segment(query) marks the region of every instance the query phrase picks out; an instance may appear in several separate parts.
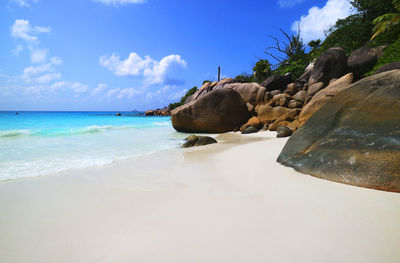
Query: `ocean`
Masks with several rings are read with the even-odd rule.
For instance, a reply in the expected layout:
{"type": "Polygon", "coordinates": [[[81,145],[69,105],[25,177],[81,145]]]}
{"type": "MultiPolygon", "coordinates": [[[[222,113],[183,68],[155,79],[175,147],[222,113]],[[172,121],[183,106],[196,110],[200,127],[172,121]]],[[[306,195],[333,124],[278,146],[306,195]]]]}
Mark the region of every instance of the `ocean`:
{"type": "Polygon", "coordinates": [[[114,112],[21,112],[17,113],[13,112],[0,112],[0,181],[39,176],[51,174],[67,170],[108,164],[116,160],[132,158],[172,148],[178,147],[185,136],[176,132],[171,125],[170,117],[145,117],[143,113],[127,112],[122,112],[122,116],[116,116],[114,112]]]}

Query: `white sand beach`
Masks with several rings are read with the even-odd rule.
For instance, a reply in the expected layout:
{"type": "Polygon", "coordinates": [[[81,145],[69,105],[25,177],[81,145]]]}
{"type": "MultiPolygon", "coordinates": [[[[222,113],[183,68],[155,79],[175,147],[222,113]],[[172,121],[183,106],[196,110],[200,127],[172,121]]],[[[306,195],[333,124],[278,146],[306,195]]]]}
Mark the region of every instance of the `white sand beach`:
{"type": "Polygon", "coordinates": [[[189,149],[174,149],[134,159],[116,162],[107,166],[68,171],[60,174],[0,183],[0,263],[18,263],[111,262],[115,263],[150,262],[192,263],[203,262],[233,263],[278,262],[378,262],[395,263],[400,262],[400,194],[378,191],[330,182],[299,173],[275,162],[287,139],[275,139],[275,133],[261,132],[254,135],[225,134],[217,136],[218,144],[189,149]]]}

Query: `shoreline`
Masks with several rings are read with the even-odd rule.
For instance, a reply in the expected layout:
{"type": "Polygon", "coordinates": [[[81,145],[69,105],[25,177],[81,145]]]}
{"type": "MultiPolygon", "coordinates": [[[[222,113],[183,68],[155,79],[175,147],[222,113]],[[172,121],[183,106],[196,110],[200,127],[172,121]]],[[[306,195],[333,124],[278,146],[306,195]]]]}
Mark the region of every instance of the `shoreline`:
{"type": "Polygon", "coordinates": [[[400,231],[397,224],[400,219],[400,195],[392,193],[346,185],[320,179],[297,172],[276,162],[277,157],[287,139],[276,139],[273,132],[261,132],[249,135],[229,133],[217,136],[218,144],[186,149],[172,149],[133,159],[123,160],[107,165],[63,172],[55,176],[46,176],[0,183],[0,259],[5,262],[204,262],[397,262],[400,258],[398,247],[400,243],[400,231]]]}

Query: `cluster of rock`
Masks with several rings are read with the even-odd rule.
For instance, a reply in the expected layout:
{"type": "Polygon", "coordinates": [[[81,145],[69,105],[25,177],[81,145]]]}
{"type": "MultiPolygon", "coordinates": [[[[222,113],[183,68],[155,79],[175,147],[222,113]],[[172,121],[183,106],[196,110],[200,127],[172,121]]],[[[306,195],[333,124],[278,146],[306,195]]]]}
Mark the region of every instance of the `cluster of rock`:
{"type": "Polygon", "coordinates": [[[219,82],[206,83],[181,106],[171,112],[172,125],[177,131],[186,132],[219,133],[239,130],[243,133],[250,133],[265,129],[278,132],[277,137],[291,136],[278,159],[282,164],[290,166],[301,172],[334,181],[360,186],[390,191],[400,192],[400,61],[381,67],[374,76],[363,78],[365,74],[373,68],[382,52],[382,48],[363,47],[353,52],[348,58],[342,48],[331,48],[324,53],[308,66],[304,74],[298,80],[293,80],[290,74],[283,76],[272,76],[260,84],[254,83],[238,83],[231,79],[225,79],[219,82]]]}
{"type": "Polygon", "coordinates": [[[351,85],[325,103],[323,107],[309,118],[307,122],[290,138],[279,156],[278,161],[283,164],[292,167],[301,172],[325,179],[353,185],[395,192],[400,192],[400,70],[393,70],[374,75],[363,79],[351,85]]]}
{"type": "Polygon", "coordinates": [[[170,111],[169,107],[165,107],[165,108],[153,110],[147,110],[145,113],[146,116],[169,116],[171,115],[171,111],[170,111]]]}
{"type": "Polygon", "coordinates": [[[278,131],[278,137],[289,136],[305,123],[309,118],[329,100],[341,91],[349,87],[352,82],[370,70],[376,63],[381,52],[381,48],[372,48],[364,47],[354,52],[348,59],[342,48],[332,48],[324,53],[310,65],[299,79],[293,80],[290,74],[283,76],[272,76],[260,84],[254,83],[238,83],[233,79],[229,78],[213,83],[207,82],[194,94],[188,98],[183,106],[179,107],[171,112],[173,126],[177,130],[183,132],[193,132],[216,133],[238,130],[244,133],[255,132],[263,128],[272,131],[278,131]]]}

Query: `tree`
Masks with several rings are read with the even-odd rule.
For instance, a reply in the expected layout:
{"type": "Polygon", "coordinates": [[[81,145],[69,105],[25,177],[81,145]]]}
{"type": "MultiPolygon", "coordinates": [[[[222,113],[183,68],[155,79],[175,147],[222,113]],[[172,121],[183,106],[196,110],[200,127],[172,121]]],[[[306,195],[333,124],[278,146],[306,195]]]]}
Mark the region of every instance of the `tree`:
{"type": "Polygon", "coordinates": [[[272,75],[271,65],[267,59],[260,59],[255,65],[253,68],[253,78],[256,82],[260,83],[265,80],[272,75]]]}
{"type": "Polygon", "coordinates": [[[377,38],[376,37],[384,32],[393,28],[400,25],[400,0],[393,0],[392,2],[393,6],[396,11],[397,12],[387,13],[382,15],[378,17],[373,20],[373,24],[375,25],[373,29],[373,35],[371,39],[377,38]]]}
{"type": "Polygon", "coordinates": [[[320,40],[322,39],[316,39],[318,40],[313,40],[308,43],[307,45],[311,48],[311,52],[320,47],[322,41],[320,40]]]}
{"type": "Polygon", "coordinates": [[[249,83],[253,82],[253,75],[249,74],[244,72],[244,73],[241,74],[235,77],[235,80],[241,83],[249,83]]]}
{"type": "Polygon", "coordinates": [[[289,42],[281,41],[277,38],[273,36],[269,36],[274,40],[274,46],[270,46],[265,49],[264,52],[271,57],[278,61],[278,64],[274,65],[274,68],[281,65],[290,63],[298,60],[303,58],[305,54],[305,46],[302,39],[300,37],[300,29],[297,34],[289,36],[289,35],[281,29],[280,30],[289,42]],[[275,55],[270,52],[270,50],[275,50],[282,54],[280,55],[275,55]]]}
{"type": "Polygon", "coordinates": [[[380,16],[387,13],[391,13],[395,10],[393,10],[392,0],[354,0],[350,3],[358,10],[359,13],[370,21],[372,21],[379,16],[380,16]]]}
{"type": "Polygon", "coordinates": [[[337,20],[335,25],[325,32],[326,38],[318,52],[321,53],[332,47],[338,46],[342,47],[347,54],[349,54],[353,51],[364,45],[369,40],[371,36],[372,24],[372,20],[367,19],[364,15],[360,14],[356,14],[348,16],[347,18],[337,20]]]}

